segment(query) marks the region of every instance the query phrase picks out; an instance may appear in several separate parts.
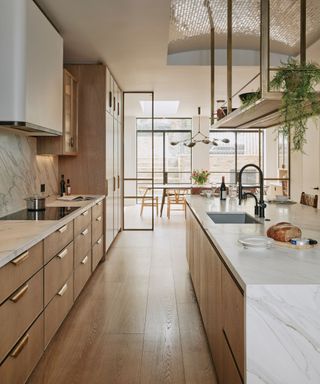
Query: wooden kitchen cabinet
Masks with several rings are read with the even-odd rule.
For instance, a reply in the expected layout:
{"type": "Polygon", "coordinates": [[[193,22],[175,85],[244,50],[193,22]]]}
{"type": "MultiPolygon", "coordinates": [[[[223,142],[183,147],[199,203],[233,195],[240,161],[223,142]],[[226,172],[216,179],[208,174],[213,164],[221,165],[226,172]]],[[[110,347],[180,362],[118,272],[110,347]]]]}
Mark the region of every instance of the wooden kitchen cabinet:
{"type": "Polygon", "coordinates": [[[71,221],[54,232],[46,238],[44,240],[44,260],[45,264],[47,263],[55,256],[66,246],[73,240],[73,222],[71,221]]]}
{"type": "Polygon", "coordinates": [[[212,242],[207,236],[204,230],[193,214],[189,207],[187,207],[186,220],[186,227],[187,257],[191,276],[212,356],[218,378],[220,384],[237,384],[243,383],[244,373],[244,300],[243,293],[224,263],[212,242]]]}
{"type": "Polygon", "coordinates": [[[61,286],[59,290],[49,304],[45,309],[44,313],[45,323],[45,348],[47,346],[54,335],[67,315],[71,308],[73,304],[74,299],[73,294],[73,273],[66,282],[61,286]]]}
{"type": "Polygon", "coordinates": [[[243,378],[244,376],[244,298],[242,292],[230,274],[224,266],[222,269],[222,292],[223,314],[223,327],[224,335],[228,342],[232,351],[236,363],[243,378]]]}
{"type": "Polygon", "coordinates": [[[37,244],[28,250],[19,255],[9,263],[0,269],[0,304],[11,294],[28,279],[39,270],[43,267],[44,258],[43,253],[43,243],[42,241],[37,244]]]}
{"type": "Polygon", "coordinates": [[[0,363],[12,347],[28,328],[31,324],[43,310],[43,272],[41,269],[38,273],[20,287],[0,306],[0,341],[0,363]]]}
{"type": "Polygon", "coordinates": [[[92,261],[91,248],[90,250],[80,261],[75,268],[74,275],[74,301],[77,298],[87,282],[91,275],[91,265],[92,261]]]}
{"type": "Polygon", "coordinates": [[[37,364],[43,354],[44,346],[44,327],[43,314],[41,314],[31,327],[28,330],[18,341],[14,347],[13,347],[5,361],[0,366],[0,383],[6,384],[20,384],[25,383],[27,379],[37,364]]]}
{"type": "Polygon", "coordinates": [[[74,256],[74,242],[72,242],[54,257],[51,260],[44,268],[45,287],[44,288],[44,302],[45,306],[47,305],[60,289],[61,287],[69,277],[73,270],[74,256]]]}
{"type": "Polygon", "coordinates": [[[63,109],[62,136],[56,137],[40,137],[37,141],[37,150],[38,154],[67,155],[71,155],[73,156],[78,154],[78,82],[72,74],[65,69],[64,68],[63,85],[63,109]]]}

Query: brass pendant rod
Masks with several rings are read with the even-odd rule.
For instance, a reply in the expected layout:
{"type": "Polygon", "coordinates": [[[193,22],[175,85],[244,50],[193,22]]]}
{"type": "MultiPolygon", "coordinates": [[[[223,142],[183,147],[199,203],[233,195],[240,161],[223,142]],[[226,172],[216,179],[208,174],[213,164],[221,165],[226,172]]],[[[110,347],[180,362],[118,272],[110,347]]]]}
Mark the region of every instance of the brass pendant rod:
{"type": "Polygon", "coordinates": [[[269,37],[270,21],[270,0],[260,0],[260,18],[261,22],[260,37],[260,81],[261,97],[265,98],[269,90],[269,65],[270,67],[269,58],[270,45],[269,41],[270,35],[269,37]]]}
{"type": "Polygon", "coordinates": [[[228,0],[227,7],[227,112],[228,114],[232,112],[232,44],[232,0],[228,0]]]}
{"type": "Polygon", "coordinates": [[[300,3],[300,63],[305,65],[306,61],[306,0],[301,0],[300,3]]]}

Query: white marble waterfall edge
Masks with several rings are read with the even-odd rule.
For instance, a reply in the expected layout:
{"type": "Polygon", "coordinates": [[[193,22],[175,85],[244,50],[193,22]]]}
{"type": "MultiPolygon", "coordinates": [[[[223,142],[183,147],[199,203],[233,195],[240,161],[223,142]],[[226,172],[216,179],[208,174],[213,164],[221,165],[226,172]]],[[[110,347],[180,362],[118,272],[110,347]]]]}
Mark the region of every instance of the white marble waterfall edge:
{"type": "Polygon", "coordinates": [[[246,291],[246,344],[247,384],[320,384],[320,285],[272,285],[268,286],[248,285],[246,291]]]}

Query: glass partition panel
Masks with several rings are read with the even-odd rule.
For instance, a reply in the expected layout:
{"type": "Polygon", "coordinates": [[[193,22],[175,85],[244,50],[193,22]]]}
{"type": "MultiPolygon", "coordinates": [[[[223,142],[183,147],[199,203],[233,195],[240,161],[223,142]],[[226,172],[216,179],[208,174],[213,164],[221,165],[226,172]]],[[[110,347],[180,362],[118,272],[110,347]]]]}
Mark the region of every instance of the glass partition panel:
{"type": "Polygon", "coordinates": [[[124,230],[153,230],[154,226],[154,218],[156,206],[153,189],[154,175],[154,138],[153,119],[154,103],[153,92],[124,92],[124,133],[123,137],[124,157],[123,164],[124,170],[124,216],[123,220],[124,226],[124,230]],[[137,123],[140,119],[145,126],[145,131],[137,136],[137,123]]]}

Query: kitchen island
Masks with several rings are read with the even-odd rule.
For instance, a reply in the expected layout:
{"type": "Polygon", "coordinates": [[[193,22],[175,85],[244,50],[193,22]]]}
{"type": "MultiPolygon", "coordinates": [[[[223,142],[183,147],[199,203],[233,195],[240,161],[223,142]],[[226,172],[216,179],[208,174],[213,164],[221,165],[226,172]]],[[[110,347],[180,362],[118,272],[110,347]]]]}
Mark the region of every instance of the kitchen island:
{"type": "Polygon", "coordinates": [[[250,200],[239,206],[236,199],[222,202],[218,199],[209,199],[198,196],[190,196],[187,200],[187,254],[191,275],[215,365],[220,382],[224,384],[248,383],[289,384],[320,383],[320,248],[299,250],[276,246],[270,249],[246,249],[237,241],[242,237],[256,235],[265,235],[268,227],[278,222],[286,221],[299,226],[302,230],[304,236],[320,241],[320,213],[316,209],[298,204],[292,205],[268,205],[265,217],[271,221],[260,220],[259,224],[214,224],[206,212],[245,212],[253,215],[254,207],[250,200]]]}

